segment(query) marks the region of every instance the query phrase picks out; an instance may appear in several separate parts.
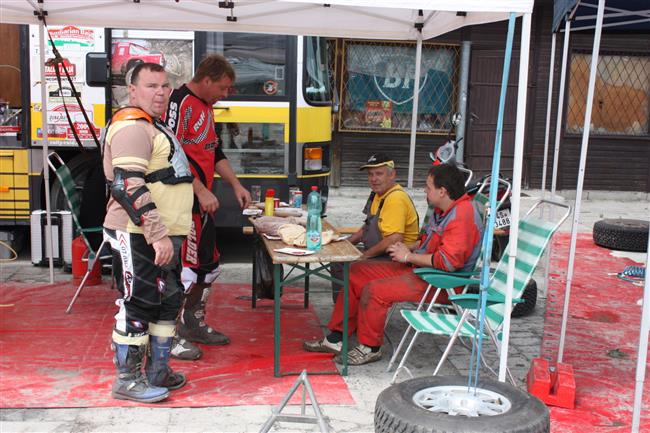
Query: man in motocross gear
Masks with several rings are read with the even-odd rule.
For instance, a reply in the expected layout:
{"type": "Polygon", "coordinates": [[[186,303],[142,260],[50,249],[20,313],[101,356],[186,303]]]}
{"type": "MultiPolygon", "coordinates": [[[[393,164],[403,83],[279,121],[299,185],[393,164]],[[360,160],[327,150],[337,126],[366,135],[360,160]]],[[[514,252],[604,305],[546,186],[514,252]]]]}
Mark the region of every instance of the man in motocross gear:
{"type": "Polygon", "coordinates": [[[194,179],[193,184],[194,200],[191,230],[182,247],[183,270],[182,279],[185,290],[185,300],[178,327],[178,338],[171,353],[175,358],[190,360],[199,358],[203,352],[192,343],[200,343],[210,345],[224,345],[230,342],[227,336],[213,329],[205,323],[205,307],[210,291],[210,286],[216,279],[220,271],[219,262],[219,252],[216,247],[215,230],[213,215],[219,208],[219,202],[212,189],[215,171],[232,187],[236,198],[243,209],[251,202],[250,193],[241,185],[220,146],[214,126],[213,104],[226,97],[235,80],[235,71],[223,56],[210,54],[199,65],[192,80],[179,88],[172,91],[165,117],[166,124],[174,132],[187,156],[194,179]]]}
{"type": "Polygon", "coordinates": [[[171,346],[182,298],[180,247],[190,228],[192,201],[192,175],[182,149],[174,136],[159,119],[167,106],[170,84],[164,69],[158,64],[144,63],[134,68],[128,88],[131,107],[116,112],[107,131],[103,155],[103,168],[111,193],[104,222],[104,236],[110,241],[113,257],[113,270],[117,285],[124,296],[115,302],[119,308],[112,336],[117,376],[112,388],[113,398],[149,403],[166,399],[170,391],[181,387],[187,382],[184,374],[172,371],[169,365],[171,346]],[[146,356],[146,365],[143,376],[142,368],[146,356]]]}

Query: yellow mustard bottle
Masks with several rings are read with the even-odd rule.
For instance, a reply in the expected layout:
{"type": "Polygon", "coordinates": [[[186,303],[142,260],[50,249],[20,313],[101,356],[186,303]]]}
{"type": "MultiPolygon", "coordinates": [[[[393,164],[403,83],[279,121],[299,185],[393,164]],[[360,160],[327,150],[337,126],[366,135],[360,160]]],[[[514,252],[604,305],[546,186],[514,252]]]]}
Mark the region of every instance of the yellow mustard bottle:
{"type": "Polygon", "coordinates": [[[266,191],[264,206],[264,215],[267,216],[273,216],[274,214],[274,200],[275,190],[272,188],[268,188],[266,191]]]}

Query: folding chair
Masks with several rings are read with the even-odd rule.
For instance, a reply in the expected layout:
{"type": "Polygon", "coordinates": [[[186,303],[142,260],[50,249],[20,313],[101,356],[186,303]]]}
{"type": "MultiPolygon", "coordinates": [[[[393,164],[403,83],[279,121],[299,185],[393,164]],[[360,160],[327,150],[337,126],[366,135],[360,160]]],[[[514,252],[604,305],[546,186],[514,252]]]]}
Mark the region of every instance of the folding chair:
{"type": "Polygon", "coordinates": [[[88,252],[88,256],[82,260],[87,261],[87,270],[66,310],[66,314],[70,313],[73,305],[80,294],[97,260],[104,258],[111,257],[108,255],[100,257],[100,254],[108,241],[104,238],[97,250],[93,249],[86,235],[89,233],[98,233],[103,231],[103,227],[99,227],[83,228],[80,223],[81,201],[81,194],[76,185],[69,169],[60,157],[55,151],[48,155],[48,165],[54,172],[58,179],[71,212],[75,228],[81,235],[86,245],[88,252]]]}
{"type": "MultiPolygon", "coordinates": [[[[519,224],[519,235],[515,266],[515,275],[513,291],[513,304],[523,302],[520,297],[533,274],[552,236],[570,213],[570,207],[564,204],[542,199],[531,207],[519,224]],[[566,210],[556,222],[547,222],[532,216],[532,212],[543,203],[561,207],[566,210]]],[[[473,341],[477,333],[476,312],[478,305],[479,294],[450,295],[449,300],[458,307],[459,314],[437,313],[431,311],[432,305],[425,311],[402,310],[401,314],[407,322],[410,329],[414,329],[414,334],[394,374],[391,383],[395,382],[402,369],[412,376],[405,363],[419,333],[450,336],[450,340],[433,374],[436,375],[449,354],[452,347],[458,337],[465,337],[473,341]]],[[[499,350],[499,336],[504,319],[508,256],[505,251],[490,279],[487,291],[487,304],[485,318],[485,336],[489,338],[499,350]]],[[[445,288],[449,286],[456,287],[479,283],[479,279],[441,273],[438,271],[417,269],[419,276],[433,286],[445,288]]],[[[391,360],[391,364],[395,361],[401,349],[401,344],[391,360]]],[[[485,360],[484,365],[490,369],[485,360]]]]}
{"type": "MultiPolygon", "coordinates": [[[[461,313],[459,307],[453,304],[443,304],[435,303],[442,290],[446,290],[448,297],[457,294],[455,290],[456,286],[443,287],[440,285],[436,286],[436,290],[428,303],[429,295],[433,287],[430,283],[414,311],[421,311],[425,305],[429,305],[428,312],[434,307],[448,313],[451,307],[459,314],[461,313]]],[[[478,207],[483,223],[488,215],[488,211],[489,197],[482,192],[490,185],[490,176],[487,176],[473,198],[473,202],[478,207]]],[[[465,272],[454,272],[450,273],[432,268],[418,268],[413,271],[417,274],[422,274],[451,275],[457,277],[467,278],[478,274],[481,262],[478,260],[473,271],[465,272]]],[[[394,364],[396,359],[396,355],[400,352],[412,329],[413,328],[407,327],[389,363],[386,371],[390,371],[394,364]]],[[[496,210],[500,209],[503,204],[508,197],[511,189],[511,184],[505,180],[500,178],[498,181],[506,186],[506,191],[501,198],[496,204],[496,210]]],[[[430,206],[425,217],[425,221],[421,229],[421,234],[424,233],[427,223],[433,212],[433,207],[430,206]]],[[[398,304],[394,304],[389,311],[386,320],[386,325],[388,324],[398,304]]],[[[470,285],[465,285],[461,293],[465,293],[470,285]]],[[[392,347],[392,343],[386,334],[386,339],[392,347]]],[[[479,254],[479,260],[483,255],[479,254]]],[[[469,179],[473,176],[470,174],[469,179]]],[[[444,284],[441,280],[439,283],[444,284]]]]}

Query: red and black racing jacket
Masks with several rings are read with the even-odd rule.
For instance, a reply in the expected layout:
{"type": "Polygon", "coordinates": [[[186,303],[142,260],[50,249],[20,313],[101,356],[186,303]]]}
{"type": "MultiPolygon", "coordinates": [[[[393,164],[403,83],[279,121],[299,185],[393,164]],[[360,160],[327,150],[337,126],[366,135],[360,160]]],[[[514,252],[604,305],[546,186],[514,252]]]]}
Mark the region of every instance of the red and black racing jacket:
{"type": "Polygon", "coordinates": [[[226,157],[219,145],[219,140],[215,131],[212,107],[193,93],[185,84],[172,91],[164,119],[167,125],[176,135],[189,161],[192,174],[202,182],[208,189],[212,190],[215,164],[226,157]]]}
{"type": "Polygon", "coordinates": [[[420,245],[414,252],[422,254],[432,254],[432,267],[449,272],[473,270],[480,253],[483,225],[480,214],[474,205],[470,196],[465,194],[453,202],[455,203],[445,213],[433,212],[425,228],[425,233],[421,235],[420,245]]]}

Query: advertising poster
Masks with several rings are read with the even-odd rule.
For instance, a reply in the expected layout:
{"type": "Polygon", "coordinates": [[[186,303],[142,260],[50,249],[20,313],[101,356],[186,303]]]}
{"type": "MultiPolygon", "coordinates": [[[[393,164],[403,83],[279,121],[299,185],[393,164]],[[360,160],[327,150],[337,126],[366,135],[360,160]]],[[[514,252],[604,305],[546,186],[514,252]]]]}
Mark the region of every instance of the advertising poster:
{"type": "MultiPolygon", "coordinates": [[[[87,52],[104,52],[104,30],[100,28],[88,28],[73,26],[49,26],[50,37],[63,58],[63,62],[57,65],[61,76],[61,86],[59,86],[55,67],[52,61],[54,57],[50,40],[47,41],[45,56],[46,60],[45,75],[48,133],[50,146],[77,146],[73,132],[74,127],[84,146],[95,147],[90,128],[93,128],[99,137],[100,128],[104,123],[103,115],[105,107],[105,93],[103,88],[92,88],[85,85],[85,61],[87,52]],[[64,109],[64,100],[73,124],[69,122],[64,109]],[[66,69],[74,85],[74,91],[65,74],[66,69]],[[82,110],[87,113],[91,126],[86,123],[82,110]],[[102,113],[101,119],[94,119],[97,112],[102,113]],[[82,103],[78,103],[75,97],[75,90],[82,103]]],[[[41,73],[38,26],[30,26],[31,80],[31,100],[32,140],[34,145],[41,145],[42,127],[41,73]]]]}
{"type": "Polygon", "coordinates": [[[373,101],[366,101],[365,114],[365,121],[367,127],[391,128],[392,122],[392,103],[389,101],[373,101]]]}
{"type": "Polygon", "coordinates": [[[168,31],[117,30],[112,30],[111,52],[112,104],[114,108],[128,104],[128,89],[126,84],[130,81],[131,72],[135,66],[144,62],[160,64],[164,67],[168,75],[172,88],[177,88],[191,80],[193,73],[193,44],[194,32],[168,31]]]}

